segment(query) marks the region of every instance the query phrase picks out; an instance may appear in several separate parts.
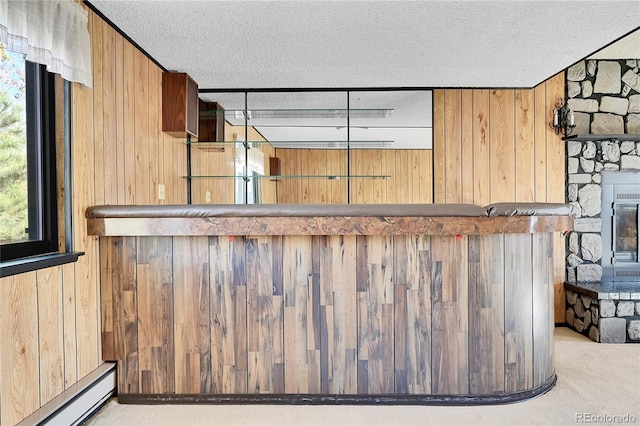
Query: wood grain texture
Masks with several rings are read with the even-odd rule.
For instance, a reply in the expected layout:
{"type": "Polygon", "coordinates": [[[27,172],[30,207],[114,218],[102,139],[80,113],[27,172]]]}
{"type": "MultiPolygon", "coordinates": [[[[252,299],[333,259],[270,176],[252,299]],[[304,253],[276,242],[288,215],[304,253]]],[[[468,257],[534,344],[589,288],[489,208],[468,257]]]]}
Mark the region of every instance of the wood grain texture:
{"type": "MultiPolygon", "coordinates": [[[[540,202],[564,202],[564,179],[565,145],[549,126],[550,114],[556,100],[564,95],[565,80],[563,71],[532,89],[511,90],[495,89],[471,89],[472,107],[469,109],[469,93],[455,89],[433,90],[434,123],[433,166],[433,201],[438,202],[463,199],[481,205],[502,201],[517,201],[534,200],[540,202]]],[[[556,321],[564,322],[564,263],[563,237],[556,235],[555,242],[554,276],[556,321]]]]}
{"type": "Polygon", "coordinates": [[[53,267],[37,271],[37,290],[39,353],[40,395],[40,404],[46,403],[64,390],[64,368],[62,354],[64,354],[63,319],[62,300],[63,296],[62,289],[62,268],[53,267]]]}
{"type": "Polygon", "coordinates": [[[14,425],[39,408],[40,391],[39,384],[39,345],[37,319],[34,325],[32,320],[38,318],[37,294],[37,275],[35,271],[0,279],[0,301],[2,308],[0,315],[0,322],[3,327],[3,331],[0,335],[0,380],[3,390],[0,396],[0,421],[4,424],[14,425]]]}
{"type": "Polygon", "coordinates": [[[474,319],[469,322],[469,385],[471,394],[499,393],[504,391],[504,360],[505,356],[504,315],[505,310],[504,295],[505,288],[504,265],[504,242],[502,236],[493,235],[489,236],[469,236],[469,317],[474,319]]]}
{"type": "Polygon", "coordinates": [[[119,394],[154,394],[229,395],[233,394],[382,395],[492,395],[531,390],[553,376],[550,305],[553,246],[551,233],[490,235],[274,236],[102,237],[103,348],[119,363],[119,394]]]}
{"type": "Polygon", "coordinates": [[[417,234],[440,235],[474,235],[502,233],[558,232],[573,228],[573,216],[456,217],[354,216],[267,217],[249,216],[221,217],[159,217],[152,215],[142,218],[120,217],[115,216],[106,218],[92,218],[88,220],[87,231],[89,235],[116,236],[134,236],[243,235],[377,235],[384,234],[407,235],[417,234]]]}
{"type": "MultiPolygon", "coordinates": [[[[114,334],[118,329],[112,315],[100,310],[100,300],[123,307],[123,300],[114,298],[117,293],[101,285],[100,279],[105,277],[98,260],[103,253],[94,237],[86,235],[85,209],[97,203],[122,204],[143,200],[152,204],[159,203],[155,196],[156,183],[164,183],[167,188],[167,203],[186,203],[186,183],[179,177],[185,174],[186,162],[184,146],[160,130],[161,70],[100,18],[83,5],[88,14],[88,29],[91,35],[93,84],[91,89],[73,83],[71,92],[72,120],[71,129],[65,129],[62,122],[62,81],[56,80],[56,139],[61,142],[66,131],[71,135],[72,175],[72,212],[74,220],[71,247],[64,247],[63,238],[59,247],[86,253],[77,262],[13,278],[0,280],[0,286],[8,291],[11,280],[35,280],[37,284],[37,311],[23,314],[32,305],[23,299],[19,307],[11,308],[11,298],[0,300],[0,308],[11,315],[16,330],[29,330],[40,337],[32,339],[25,333],[25,357],[37,354],[36,362],[14,364],[12,371],[0,372],[1,424],[16,424],[103,363],[102,351],[115,357],[114,334]],[[17,385],[14,379],[19,381],[19,391],[12,388],[17,385]],[[112,345],[103,347],[105,341],[112,345]]],[[[11,356],[2,353],[0,363],[13,362],[11,356]]],[[[58,188],[64,186],[60,166],[58,188]]],[[[3,331],[8,323],[2,321],[3,331]]],[[[149,271],[152,282],[154,271],[149,271]]],[[[3,344],[1,351],[10,347],[3,344]]]]}

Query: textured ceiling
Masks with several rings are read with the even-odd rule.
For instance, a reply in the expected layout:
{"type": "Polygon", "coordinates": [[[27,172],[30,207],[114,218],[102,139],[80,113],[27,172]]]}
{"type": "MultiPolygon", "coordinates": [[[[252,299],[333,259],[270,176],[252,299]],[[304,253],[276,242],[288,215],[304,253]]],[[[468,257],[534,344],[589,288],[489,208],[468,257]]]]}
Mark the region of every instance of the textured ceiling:
{"type": "Polygon", "coordinates": [[[238,88],[357,88],[400,87],[532,87],[637,28],[640,22],[640,0],[622,1],[245,1],[213,1],[89,0],[90,4],[110,20],[165,68],[189,73],[201,88],[219,89],[238,88]]]}

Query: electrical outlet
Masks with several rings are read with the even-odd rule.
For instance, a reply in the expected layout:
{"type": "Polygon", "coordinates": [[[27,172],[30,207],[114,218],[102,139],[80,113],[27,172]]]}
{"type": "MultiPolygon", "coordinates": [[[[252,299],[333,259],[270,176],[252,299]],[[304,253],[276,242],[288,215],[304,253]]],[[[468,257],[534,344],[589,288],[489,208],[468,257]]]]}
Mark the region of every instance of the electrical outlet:
{"type": "Polygon", "coordinates": [[[206,191],[205,196],[205,203],[211,203],[211,193],[210,191],[206,191]]]}
{"type": "Polygon", "coordinates": [[[158,187],[158,199],[161,200],[165,200],[165,185],[161,184],[159,184],[158,187]]]}

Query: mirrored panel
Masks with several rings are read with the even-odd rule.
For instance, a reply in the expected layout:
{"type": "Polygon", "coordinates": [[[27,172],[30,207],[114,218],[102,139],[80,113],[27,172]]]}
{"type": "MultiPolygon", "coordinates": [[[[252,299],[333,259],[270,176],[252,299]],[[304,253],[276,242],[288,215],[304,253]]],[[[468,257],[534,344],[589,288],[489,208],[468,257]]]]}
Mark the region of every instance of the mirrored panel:
{"type": "Polygon", "coordinates": [[[377,203],[430,202],[431,197],[432,91],[417,91],[294,91],[206,92],[200,94],[200,137],[191,144],[192,171],[187,178],[191,185],[193,203],[377,203]]]}

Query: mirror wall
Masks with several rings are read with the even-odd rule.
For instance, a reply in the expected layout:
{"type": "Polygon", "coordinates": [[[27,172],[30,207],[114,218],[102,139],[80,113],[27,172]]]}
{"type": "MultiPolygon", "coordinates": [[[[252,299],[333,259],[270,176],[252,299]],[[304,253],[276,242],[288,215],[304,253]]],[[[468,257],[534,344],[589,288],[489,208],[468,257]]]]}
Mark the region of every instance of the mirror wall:
{"type": "Polygon", "coordinates": [[[427,203],[432,201],[432,92],[427,90],[363,91],[278,91],[220,92],[204,89],[200,94],[200,138],[192,140],[190,176],[192,203],[427,203]]]}

